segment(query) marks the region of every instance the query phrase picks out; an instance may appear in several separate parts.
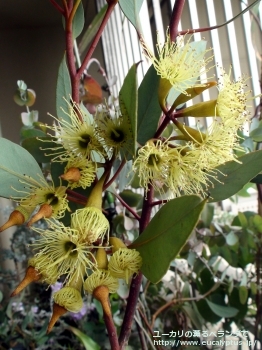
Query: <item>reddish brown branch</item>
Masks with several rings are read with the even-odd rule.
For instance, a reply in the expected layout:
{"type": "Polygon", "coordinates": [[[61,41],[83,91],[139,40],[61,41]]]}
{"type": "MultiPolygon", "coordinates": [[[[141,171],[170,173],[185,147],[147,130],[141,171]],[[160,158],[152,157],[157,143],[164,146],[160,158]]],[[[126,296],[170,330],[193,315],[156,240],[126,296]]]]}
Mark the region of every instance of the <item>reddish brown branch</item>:
{"type": "Polygon", "coordinates": [[[185,0],[176,0],[175,4],[174,5],[171,17],[169,27],[170,25],[170,37],[172,41],[175,41],[178,34],[178,28],[179,22],[181,18],[183,9],[185,2],[185,0]]]}
{"type": "Polygon", "coordinates": [[[55,0],[50,0],[50,1],[55,8],[64,16],[65,14],[65,10],[58,4],[57,3],[55,0]]]}
{"type": "Polygon", "coordinates": [[[83,61],[81,66],[78,71],[77,75],[77,79],[79,80],[84,72],[89,61],[99,41],[105,27],[113,11],[116,4],[116,2],[110,2],[106,11],[105,15],[99,28],[97,32],[83,61]]]}

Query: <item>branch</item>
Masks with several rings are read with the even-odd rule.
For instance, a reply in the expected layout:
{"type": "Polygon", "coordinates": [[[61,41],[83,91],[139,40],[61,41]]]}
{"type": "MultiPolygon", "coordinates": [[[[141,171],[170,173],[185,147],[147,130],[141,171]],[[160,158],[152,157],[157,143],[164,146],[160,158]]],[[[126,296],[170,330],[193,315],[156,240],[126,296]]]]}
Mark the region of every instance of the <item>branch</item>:
{"type": "Polygon", "coordinates": [[[126,161],[124,158],[123,161],[121,163],[119,167],[113,176],[104,186],[104,190],[108,188],[115,180],[118,176],[124,166],[126,162],[126,161]]]}
{"type": "Polygon", "coordinates": [[[110,2],[106,11],[105,15],[99,28],[88,51],[82,63],[82,64],[77,73],[77,75],[78,81],[84,72],[89,61],[99,41],[103,31],[113,11],[116,4],[116,2],[110,2]]]}
{"type": "Polygon", "coordinates": [[[55,0],[50,0],[50,1],[55,8],[64,16],[65,15],[65,11],[60,5],[59,6],[55,0]]]}
{"type": "Polygon", "coordinates": [[[181,18],[183,9],[185,2],[185,0],[176,0],[175,4],[174,5],[171,17],[169,26],[170,28],[170,39],[173,41],[175,41],[177,36],[178,36],[178,28],[179,22],[181,18]]]}
{"type": "Polygon", "coordinates": [[[138,299],[143,276],[141,272],[139,272],[139,274],[132,278],[131,284],[130,287],[130,293],[127,302],[124,318],[119,337],[119,341],[120,349],[122,350],[124,349],[130,335],[133,321],[138,299]]]}
{"type": "MultiPolygon", "coordinates": [[[[154,336],[154,333],[151,326],[148,321],[146,317],[140,308],[139,306],[138,311],[144,322],[152,337],[154,336]]],[[[164,349],[157,344],[155,344],[156,349],[158,350],[162,350],[164,349]]]]}
{"type": "Polygon", "coordinates": [[[178,33],[179,35],[192,34],[199,32],[210,31],[214,29],[217,29],[222,27],[234,21],[237,17],[241,16],[261,0],[257,0],[252,3],[252,4],[248,6],[236,16],[227,21],[222,24],[214,26],[202,28],[194,29],[187,30],[181,31],[178,33]]]}
{"type": "Polygon", "coordinates": [[[108,334],[109,339],[111,347],[112,350],[120,350],[117,336],[117,332],[113,321],[112,314],[108,314],[104,312],[103,315],[104,320],[108,334]]]}
{"type": "MultiPolygon", "coordinates": [[[[124,349],[125,345],[129,338],[134,317],[136,308],[143,276],[141,272],[137,276],[133,276],[132,281],[130,287],[130,291],[128,299],[125,313],[120,333],[119,339],[120,349],[124,349]]],[[[144,231],[150,221],[151,213],[152,209],[151,204],[153,200],[154,190],[151,184],[148,191],[144,195],[144,200],[141,218],[140,221],[140,235],[144,231]]]]}
{"type": "Polygon", "coordinates": [[[142,350],[147,350],[147,346],[145,338],[144,330],[142,325],[141,322],[141,318],[139,321],[138,317],[140,318],[138,311],[136,311],[136,315],[135,320],[136,325],[140,341],[141,349],[142,350]]]}
{"type": "Polygon", "coordinates": [[[186,298],[178,299],[173,299],[168,302],[162,306],[153,314],[152,318],[151,327],[153,327],[156,319],[159,314],[172,305],[177,303],[181,303],[189,301],[198,301],[205,298],[215,290],[219,287],[220,283],[219,281],[218,283],[214,284],[214,286],[208,291],[204,294],[197,297],[186,298]]]}
{"type": "Polygon", "coordinates": [[[114,193],[114,194],[125,208],[139,221],[141,218],[126,202],[116,193],[114,193]]]}

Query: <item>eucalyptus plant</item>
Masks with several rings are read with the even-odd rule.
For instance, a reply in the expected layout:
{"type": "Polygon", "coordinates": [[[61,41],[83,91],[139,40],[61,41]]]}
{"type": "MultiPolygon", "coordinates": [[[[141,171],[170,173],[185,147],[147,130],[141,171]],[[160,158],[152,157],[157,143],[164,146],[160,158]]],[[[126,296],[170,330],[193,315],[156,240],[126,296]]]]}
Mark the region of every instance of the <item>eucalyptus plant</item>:
{"type": "Polygon", "coordinates": [[[50,0],[52,7],[62,15],[65,34],[65,55],[58,70],[57,91],[57,114],[52,125],[44,125],[37,120],[37,112],[28,110],[34,103],[36,93],[20,80],[14,98],[16,103],[28,109],[22,116],[27,128],[23,130],[21,147],[4,138],[0,138],[0,196],[15,200],[18,205],[0,230],[27,223],[39,236],[31,245],[34,255],[29,259],[25,277],[11,295],[17,295],[32,282],[44,283],[49,286],[61,281],[63,287],[53,294],[53,313],[46,332],[51,331],[58,319],[67,312],[79,313],[83,306],[83,293],[89,294],[101,303],[105,325],[112,349],[123,349],[128,342],[143,278],[153,283],[158,283],[168,270],[171,262],[179,255],[199,221],[200,216],[207,203],[221,201],[233,195],[262,171],[262,150],[247,152],[241,145],[243,139],[240,133],[250,117],[249,104],[254,98],[247,86],[249,79],[241,76],[236,82],[231,78],[231,69],[227,72],[221,67],[219,81],[212,81],[213,77],[203,78],[215,64],[211,49],[206,49],[206,41],[194,41],[192,33],[210,29],[194,29],[183,32],[178,32],[178,24],[182,14],[185,0],[176,0],[164,43],[157,37],[156,54],[150,50],[146,40],[142,35],[136,20],[143,1],[118,0],[107,0],[107,6],[101,11],[100,20],[90,46],[81,63],[74,45],[84,26],[84,14],[81,0],[50,0]],[[152,64],[138,88],[137,81],[138,61],[129,69],[118,95],[106,102],[103,98],[101,86],[85,71],[91,61],[94,50],[115,7],[119,5],[127,18],[136,28],[144,55],[152,64]],[[120,279],[128,286],[129,292],[122,325],[118,335],[112,315],[109,294],[118,292],[120,279]],[[112,209],[117,199],[121,204],[121,216],[132,221],[132,234],[119,233],[112,209]],[[210,88],[217,90],[217,99],[194,104],[193,98],[210,88]],[[188,116],[196,118],[196,128],[185,125],[184,120],[188,116]],[[210,126],[203,130],[200,122],[201,118],[211,118],[210,126]],[[143,197],[129,189],[130,185],[142,189],[143,197]],[[46,221],[47,228],[33,225],[42,218],[46,221]],[[186,107],[187,101],[192,101],[192,106],[186,107]]]}

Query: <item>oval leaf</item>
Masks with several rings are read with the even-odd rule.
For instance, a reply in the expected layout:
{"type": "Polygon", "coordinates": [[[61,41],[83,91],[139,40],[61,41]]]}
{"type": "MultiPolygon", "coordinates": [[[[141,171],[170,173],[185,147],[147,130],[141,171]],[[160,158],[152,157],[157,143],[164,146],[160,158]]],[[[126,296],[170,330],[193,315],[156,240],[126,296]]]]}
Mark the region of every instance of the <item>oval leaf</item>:
{"type": "Polygon", "coordinates": [[[51,153],[53,153],[45,148],[56,148],[57,144],[54,142],[52,142],[52,137],[46,136],[42,137],[40,141],[37,137],[30,137],[22,141],[21,145],[24,148],[33,156],[38,163],[49,163],[54,156],[52,155],[46,155],[50,152],[51,153]],[[43,142],[46,140],[48,142],[43,142]]]}
{"type": "Polygon", "coordinates": [[[238,163],[234,161],[230,161],[218,167],[217,166],[218,171],[216,176],[218,181],[215,181],[212,186],[209,187],[208,190],[210,194],[209,202],[214,202],[221,201],[230,197],[238,192],[241,188],[258,174],[262,169],[262,150],[257,151],[249,153],[245,155],[238,158],[241,163],[238,163]]]}
{"type": "Polygon", "coordinates": [[[130,123],[132,132],[133,143],[132,148],[132,154],[127,154],[127,159],[131,159],[130,156],[135,155],[136,147],[137,125],[137,102],[138,98],[137,89],[137,77],[136,73],[137,69],[137,64],[134,64],[130,69],[127,75],[124,80],[123,84],[119,93],[119,102],[122,115],[125,120],[126,117],[126,123],[130,123]]]}
{"type": "Polygon", "coordinates": [[[71,82],[69,73],[68,68],[66,63],[66,59],[65,54],[59,67],[56,91],[56,110],[58,118],[66,121],[70,123],[70,119],[68,115],[63,112],[63,110],[67,113],[69,113],[69,106],[66,100],[69,100],[69,96],[71,95],[71,82]]]}
{"type": "Polygon", "coordinates": [[[23,197],[27,194],[18,192],[16,191],[25,191],[25,182],[32,185],[36,186],[39,182],[40,178],[45,181],[40,168],[38,164],[31,154],[24,149],[20,146],[4,138],[0,138],[0,147],[1,151],[0,156],[0,196],[3,197],[10,198],[10,196],[17,197],[23,197]]]}
{"type": "Polygon", "coordinates": [[[238,309],[235,308],[230,306],[225,306],[216,304],[212,302],[207,299],[205,299],[205,300],[210,308],[214,313],[220,317],[226,318],[230,318],[236,316],[238,312],[238,309]]]}
{"type": "Polygon", "coordinates": [[[106,12],[108,6],[106,5],[104,5],[99,12],[94,18],[91,23],[88,27],[86,31],[85,31],[79,44],[79,54],[82,55],[83,53],[87,48],[89,44],[95,35],[99,27],[106,12]]]}
{"type": "Polygon", "coordinates": [[[153,218],[147,227],[137,240],[135,240],[128,248],[134,248],[140,252],[143,262],[141,270],[143,273],[151,282],[156,283],[161,279],[166,272],[170,263],[178,254],[188,239],[198,220],[200,214],[203,209],[206,200],[202,201],[198,196],[191,195],[173,199],[163,206],[153,218]]]}
{"type": "Polygon", "coordinates": [[[83,5],[81,0],[77,8],[75,15],[73,19],[73,38],[76,39],[81,33],[84,27],[85,20],[84,15],[84,10],[83,5]]]}
{"type": "Polygon", "coordinates": [[[142,82],[139,87],[138,92],[138,111],[137,142],[143,145],[151,138],[153,138],[156,131],[161,113],[161,108],[158,101],[158,89],[159,81],[160,77],[152,65],[147,72],[142,82]]]}
{"type": "Polygon", "coordinates": [[[133,25],[136,29],[140,29],[141,25],[140,26],[139,12],[141,8],[143,1],[144,0],[119,0],[119,4],[124,14],[133,25]]]}
{"type": "Polygon", "coordinates": [[[91,338],[76,328],[71,326],[66,327],[73,332],[79,339],[87,350],[99,350],[101,349],[99,345],[91,338]]]}

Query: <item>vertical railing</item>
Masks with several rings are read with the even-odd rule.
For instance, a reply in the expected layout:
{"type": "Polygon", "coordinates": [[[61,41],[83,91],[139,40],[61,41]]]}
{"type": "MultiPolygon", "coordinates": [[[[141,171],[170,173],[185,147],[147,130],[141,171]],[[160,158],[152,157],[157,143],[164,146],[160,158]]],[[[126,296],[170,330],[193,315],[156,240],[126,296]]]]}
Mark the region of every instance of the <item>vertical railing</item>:
{"type": "MultiPolygon", "coordinates": [[[[220,67],[224,67],[228,71],[231,64],[232,66],[232,77],[237,80],[242,74],[252,77],[251,83],[254,96],[260,94],[260,84],[259,86],[261,64],[256,58],[256,53],[251,40],[251,16],[249,11],[235,21],[220,29],[209,32],[194,34],[196,40],[201,40],[204,36],[208,42],[208,47],[213,47],[214,59],[215,62],[214,73],[218,78],[220,73],[220,67]]],[[[143,62],[138,70],[138,79],[140,83],[149,65],[142,53],[137,34],[134,28],[124,17],[118,5],[103,35],[102,42],[105,55],[105,63],[108,75],[109,77],[117,74],[118,80],[113,90],[113,92],[116,96],[131,65],[142,60],[143,62]]],[[[187,0],[185,8],[187,12],[182,18],[180,25],[180,29],[184,30],[189,28],[195,28],[211,26],[225,22],[246,8],[246,2],[239,0],[207,0],[203,1],[195,0],[187,0]]],[[[155,0],[148,1],[144,0],[140,13],[142,33],[149,46],[153,49],[153,36],[155,39],[155,33],[152,35],[149,24],[153,23],[159,34],[159,36],[164,42],[165,32],[165,27],[163,23],[168,23],[169,18],[164,18],[168,16],[167,8],[169,7],[169,16],[175,0],[166,0],[166,2],[155,0]],[[161,11],[161,6],[165,6],[165,11],[161,11]]],[[[205,91],[201,98],[203,100],[208,100],[213,92],[205,91]]],[[[98,11],[105,4],[106,0],[97,0],[98,11]]],[[[260,4],[259,11],[259,21],[262,22],[262,4],[260,4]]],[[[259,41],[259,32],[258,34],[258,46],[261,52],[261,36],[259,41]]],[[[259,97],[254,102],[253,107],[259,103],[259,97]]]]}

